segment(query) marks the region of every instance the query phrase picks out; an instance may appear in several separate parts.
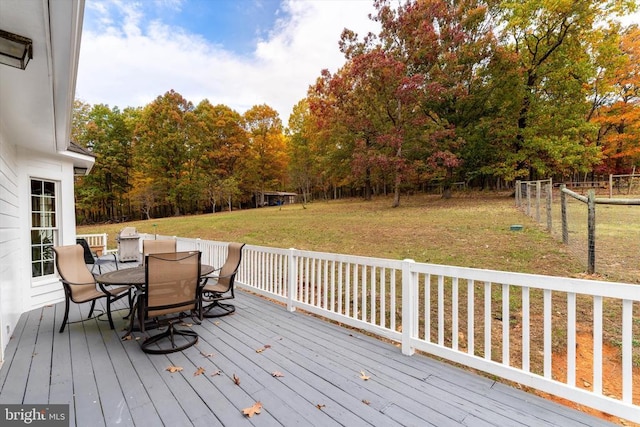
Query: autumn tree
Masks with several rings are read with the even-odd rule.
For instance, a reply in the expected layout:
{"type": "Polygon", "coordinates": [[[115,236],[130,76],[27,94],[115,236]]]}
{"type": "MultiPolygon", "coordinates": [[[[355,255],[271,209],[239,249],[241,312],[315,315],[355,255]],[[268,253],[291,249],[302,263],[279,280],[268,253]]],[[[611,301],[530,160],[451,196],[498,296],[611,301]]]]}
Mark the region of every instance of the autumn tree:
{"type": "Polygon", "coordinates": [[[599,80],[593,97],[594,103],[599,102],[591,118],[593,122],[599,126],[598,143],[602,148],[603,156],[603,165],[599,168],[602,172],[618,174],[633,172],[640,164],[640,28],[635,25],[628,28],[618,37],[612,37],[617,43],[618,49],[611,49],[606,52],[614,52],[610,55],[606,55],[607,61],[611,66],[602,70],[603,79],[599,80]]]}
{"type": "Polygon", "coordinates": [[[589,0],[563,1],[549,1],[529,0],[520,2],[500,2],[501,16],[505,24],[501,40],[512,49],[516,56],[513,67],[518,69],[522,76],[516,131],[510,150],[514,156],[506,161],[514,167],[508,178],[525,177],[534,178],[559,172],[565,176],[574,171],[589,171],[598,161],[598,152],[595,142],[595,129],[585,119],[589,112],[588,93],[588,83],[594,77],[593,55],[602,39],[602,29],[616,15],[624,12],[633,5],[634,1],[596,2],[589,0]]]}
{"type": "Polygon", "coordinates": [[[193,175],[199,159],[200,150],[198,145],[200,141],[193,135],[197,124],[193,104],[172,90],[158,97],[144,108],[136,130],[136,168],[153,180],[155,186],[164,197],[164,201],[171,209],[174,215],[179,215],[183,211],[188,210],[189,202],[197,188],[198,184],[193,175]]]}
{"type": "Polygon", "coordinates": [[[125,121],[125,116],[117,107],[111,108],[103,104],[96,104],[89,111],[84,104],[76,103],[76,114],[74,119],[73,134],[78,143],[94,153],[96,160],[93,172],[79,181],[77,192],[77,208],[92,211],[98,216],[94,220],[99,218],[113,220],[122,218],[126,204],[125,195],[130,187],[132,127],[125,121]]]}
{"type": "Polygon", "coordinates": [[[200,147],[201,157],[200,167],[202,172],[202,187],[204,191],[204,196],[211,204],[213,213],[219,200],[226,200],[231,207],[231,199],[240,196],[238,185],[241,173],[240,166],[247,155],[248,145],[248,138],[244,128],[242,116],[237,112],[224,105],[211,105],[208,100],[204,100],[195,108],[194,113],[200,125],[201,137],[200,147]]]}
{"type": "Polygon", "coordinates": [[[256,204],[261,205],[265,202],[259,197],[267,190],[283,189],[286,176],[288,158],[285,139],[283,133],[282,123],[277,112],[265,104],[253,106],[243,114],[243,122],[248,138],[248,150],[247,157],[243,164],[243,186],[253,191],[256,196],[256,204]]]}

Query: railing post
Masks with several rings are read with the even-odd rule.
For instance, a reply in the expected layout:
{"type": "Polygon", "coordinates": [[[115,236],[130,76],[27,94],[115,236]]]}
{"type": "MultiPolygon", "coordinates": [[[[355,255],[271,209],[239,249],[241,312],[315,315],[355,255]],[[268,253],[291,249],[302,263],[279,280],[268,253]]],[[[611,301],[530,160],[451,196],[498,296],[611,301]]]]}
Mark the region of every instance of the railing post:
{"type": "Polygon", "coordinates": [[[417,273],[413,272],[411,266],[416,262],[411,259],[404,259],[402,265],[402,317],[401,321],[402,333],[402,353],[409,356],[415,354],[415,349],[411,344],[412,340],[417,334],[418,319],[417,318],[418,312],[417,308],[418,304],[417,293],[417,273]]]}
{"type": "Polygon", "coordinates": [[[297,259],[295,254],[296,250],[290,247],[288,257],[288,278],[287,301],[287,310],[291,312],[295,311],[296,308],[294,303],[297,299],[297,288],[298,278],[297,259]]]}

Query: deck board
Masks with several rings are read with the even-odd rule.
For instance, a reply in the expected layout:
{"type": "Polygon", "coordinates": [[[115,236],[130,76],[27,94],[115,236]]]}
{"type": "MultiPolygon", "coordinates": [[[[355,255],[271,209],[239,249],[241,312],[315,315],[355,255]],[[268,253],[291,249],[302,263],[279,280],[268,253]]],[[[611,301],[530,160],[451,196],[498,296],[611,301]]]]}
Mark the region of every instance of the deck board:
{"type": "Polygon", "coordinates": [[[233,426],[346,425],[351,426],[442,425],[584,426],[611,425],[599,419],[420,354],[405,357],[397,346],[301,312],[290,313],[282,306],[248,293],[237,292],[236,314],[191,325],[200,335],[199,344],[182,352],[165,355],[149,355],[141,352],[139,340],[121,340],[126,323],[126,301],[118,301],[113,315],[116,329],[111,331],[105,315],[99,313],[87,320],[89,304],[71,306],[70,323],[62,334],[58,333],[64,310],[63,303],[30,311],[22,315],[5,352],[5,360],[0,371],[0,403],[70,403],[71,426],[101,425],[150,426],[233,426]],[[263,411],[249,420],[241,411],[257,401],[263,404],[263,411]],[[171,373],[165,369],[171,365],[183,367],[183,372],[171,373]],[[360,378],[361,370],[371,378],[366,381],[360,378]],[[233,381],[234,373],[241,380],[239,385],[233,381]],[[273,377],[275,371],[282,372],[282,377],[273,377]],[[196,375],[198,368],[204,368],[203,374],[196,375]]]}

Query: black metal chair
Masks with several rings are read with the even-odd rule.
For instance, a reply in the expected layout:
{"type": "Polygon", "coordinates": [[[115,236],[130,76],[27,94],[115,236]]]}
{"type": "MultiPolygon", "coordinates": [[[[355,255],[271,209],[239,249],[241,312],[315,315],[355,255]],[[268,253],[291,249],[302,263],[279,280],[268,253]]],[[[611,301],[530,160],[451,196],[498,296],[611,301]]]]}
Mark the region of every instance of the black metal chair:
{"type": "Polygon", "coordinates": [[[228,246],[228,252],[225,262],[216,275],[207,276],[204,286],[202,286],[200,299],[201,307],[201,317],[211,318],[224,316],[235,312],[235,305],[220,302],[235,298],[234,291],[234,285],[235,279],[242,257],[242,251],[245,244],[231,242],[228,246]],[[209,284],[209,280],[215,281],[209,284]]]}
{"type": "Polygon", "coordinates": [[[165,331],[149,337],[142,342],[141,347],[144,352],[155,354],[163,354],[181,351],[196,344],[198,340],[198,335],[195,331],[176,328],[176,324],[182,323],[184,317],[191,317],[195,320],[200,318],[199,307],[200,261],[201,254],[198,250],[188,252],[178,252],[150,254],[145,257],[145,271],[146,283],[144,292],[138,296],[138,317],[140,328],[143,332],[150,327],[167,328],[165,331]],[[168,340],[169,345],[163,344],[163,340],[168,340]]]}
{"type": "Polygon", "coordinates": [[[54,246],[55,259],[57,270],[62,282],[65,294],[65,313],[59,333],[64,331],[68,318],[70,302],[79,303],[91,302],[91,306],[88,317],[91,318],[95,307],[96,300],[102,298],[106,298],[107,304],[107,314],[110,328],[114,329],[111,311],[111,304],[116,301],[128,295],[131,303],[131,286],[122,286],[110,288],[97,283],[94,276],[85,263],[82,245],[54,246]]]}
{"type": "Polygon", "coordinates": [[[84,258],[85,264],[92,266],[90,271],[94,274],[95,267],[98,266],[98,274],[102,274],[101,265],[113,263],[115,264],[116,269],[118,269],[117,257],[115,253],[107,255],[101,256],[100,257],[95,253],[91,249],[86,239],[82,238],[77,238],[76,243],[82,246],[84,253],[84,258]],[[113,257],[113,259],[109,258],[113,257]]]}

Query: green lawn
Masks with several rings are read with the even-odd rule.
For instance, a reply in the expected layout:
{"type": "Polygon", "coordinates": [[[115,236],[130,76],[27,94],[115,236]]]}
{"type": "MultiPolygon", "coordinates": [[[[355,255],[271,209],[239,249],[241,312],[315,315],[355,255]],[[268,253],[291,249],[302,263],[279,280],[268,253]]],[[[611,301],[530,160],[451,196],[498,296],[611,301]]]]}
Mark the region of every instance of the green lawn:
{"type": "Polygon", "coordinates": [[[404,197],[399,208],[391,208],[391,197],[379,197],[369,202],[358,199],[331,201],[316,201],[305,206],[294,205],[190,216],[175,217],[117,224],[104,224],[77,227],[80,234],[108,232],[109,236],[109,248],[116,248],[115,236],[125,226],[132,226],[142,233],[154,233],[223,241],[241,241],[249,244],[396,259],[410,258],[414,261],[512,271],[567,276],[581,275],[586,267],[559,242],[543,231],[542,227],[516,209],[514,199],[505,193],[456,193],[452,199],[446,200],[434,195],[417,195],[404,197]],[[511,224],[524,224],[524,231],[510,231],[511,224]]]}

